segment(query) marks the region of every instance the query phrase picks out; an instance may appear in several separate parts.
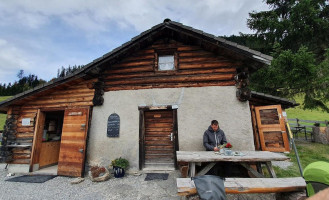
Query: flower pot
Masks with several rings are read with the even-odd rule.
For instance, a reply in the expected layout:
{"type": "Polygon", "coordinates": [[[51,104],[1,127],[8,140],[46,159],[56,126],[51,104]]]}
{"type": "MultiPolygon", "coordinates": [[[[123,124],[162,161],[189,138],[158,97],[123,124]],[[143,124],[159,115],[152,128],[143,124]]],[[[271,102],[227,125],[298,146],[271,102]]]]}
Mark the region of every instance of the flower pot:
{"type": "Polygon", "coordinates": [[[116,178],[120,178],[124,177],[125,173],[125,170],[123,168],[119,167],[113,166],[114,176],[116,178]]]}

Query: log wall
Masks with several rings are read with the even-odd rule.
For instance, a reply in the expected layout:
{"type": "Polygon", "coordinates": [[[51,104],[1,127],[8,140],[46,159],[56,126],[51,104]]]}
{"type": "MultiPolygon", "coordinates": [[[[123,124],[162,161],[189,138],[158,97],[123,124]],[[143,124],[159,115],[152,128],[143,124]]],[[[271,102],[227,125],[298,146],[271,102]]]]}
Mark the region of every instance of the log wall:
{"type": "Polygon", "coordinates": [[[105,66],[106,69],[102,77],[105,83],[105,91],[126,90],[157,88],[191,87],[214,86],[231,86],[235,85],[234,76],[236,73],[236,68],[242,65],[242,63],[231,60],[223,56],[215,54],[211,52],[203,50],[201,47],[185,45],[179,42],[172,40],[167,43],[161,40],[159,40],[152,45],[142,50],[140,50],[119,62],[113,65],[105,66]],[[170,51],[175,54],[176,70],[164,71],[157,71],[157,52],[170,51]]]}
{"type": "MultiPolygon", "coordinates": [[[[17,120],[14,122],[16,123],[15,130],[15,138],[12,142],[16,143],[10,146],[12,154],[13,160],[9,163],[18,164],[29,164],[31,158],[32,146],[35,128],[38,109],[45,111],[49,110],[63,110],[67,108],[71,108],[91,106],[93,105],[92,101],[94,96],[94,89],[89,89],[87,85],[96,80],[92,80],[86,81],[80,80],[80,83],[75,82],[73,83],[68,83],[68,85],[72,84],[72,86],[67,86],[66,88],[60,87],[50,89],[45,93],[40,96],[40,95],[29,96],[27,101],[24,104],[14,107],[17,120]],[[22,118],[31,118],[31,126],[22,126],[22,118]]],[[[6,117],[10,117],[13,115],[9,115],[6,117]]]]}

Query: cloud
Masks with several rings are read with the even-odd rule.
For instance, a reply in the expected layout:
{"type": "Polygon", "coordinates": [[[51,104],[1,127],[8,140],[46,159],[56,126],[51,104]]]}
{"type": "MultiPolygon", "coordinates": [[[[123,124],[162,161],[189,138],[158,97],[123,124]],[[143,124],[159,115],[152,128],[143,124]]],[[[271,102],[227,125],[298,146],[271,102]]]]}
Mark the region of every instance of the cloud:
{"type": "Polygon", "coordinates": [[[12,78],[11,79],[15,78],[17,72],[21,69],[25,70],[29,68],[30,62],[29,63],[28,58],[24,53],[24,52],[20,50],[5,40],[0,38],[0,54],[1,68],[0,79],[0,83],[4,81],[1,81],[2,80],[8,80],[8,78],[12,78]]]}
{"type": "Polygon", "coordinates": [[[268,10],[267,6],[260,0],[181,0],[177,1],[169,0],[127,0],[123,1],[113,0],[83,0],[79,1],[73,0],[35,0],[31,1],[21,0],[12,0],[8,1],[0,1],[0,82],[13,81],[20,68],[35,74],[44,79],[49,79],[55,76],[59,67],[77,64],[86,64],[122,44],[142,32],[161,22],[166,18],[182,23],[215,35],[228,35],[250,32],[246,25],[246,20],[248,13],[254,10],[268,10]]]}

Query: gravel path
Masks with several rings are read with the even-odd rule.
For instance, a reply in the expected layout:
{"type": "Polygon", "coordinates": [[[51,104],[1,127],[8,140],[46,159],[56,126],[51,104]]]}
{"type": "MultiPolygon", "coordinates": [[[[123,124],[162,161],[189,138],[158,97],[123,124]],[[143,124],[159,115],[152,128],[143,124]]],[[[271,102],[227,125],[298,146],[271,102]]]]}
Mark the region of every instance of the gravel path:
{"type": "MultiPolygon", "coordinates": [[[[141,174],[140,176],[130,175],[117,179],[112,177],[108,180],[104,182],[92,182],[87,176],[84,182],[77,184],[71,184],[72,181],[77,179],[73,178],[59,176],[44,183],[34,183],[10,182],[4,181],[7,179],[19,176],[19,173],[11,177],[7,177],[7,170],[4,169],[6,165],[0,164],[0,199],[13,200],[45,199],[50,200],[54,199],[87,200],[96,200],[101,199],[114,200],[118,200],[122,199],[127,200],[151,200],[155,199],[160,200],[177,200],[181,198],[177,196],[176,179],[181,176],[178,170],[169,173],[168,180],[162,180],[144,181],[146,174],[141,174]]],[[[269,194],[227,194],[227,200],[275,200],[275,194],[271,193],[269,194]]]]}
{"type": "MultiPolygon", "coordinates": [[[[26,200],[31,199],[68,199],[72,200],[77,199],[81,200],[98,199],[102,199],[115,200],[119,199],[132,200],[141,199],[146,200],[151,199],[170,200],[181,199],[177,196],[176,179],[179,176],[178,171],[170,172],[168,180],[162,180],[144,181],[146,174],[143,174],[139,176],[129,175],[123,178],[116,179],[111,177],[108,181],[96,183],[91,181],[88,177],[84,182],[74,185],[71,184],[74,178],[63,177],[59,176],[44,183],[33,183],[11,182],[4,181],[12,177],[6,177],[7,173],[4,169],[6,165],[0,165],[0,187],[2,192],[0,192],[0,199],[13,200],[17,200],[22,199],[26,200]]],[[[13,177],[20,176],[18,174],[13,177]]]]}

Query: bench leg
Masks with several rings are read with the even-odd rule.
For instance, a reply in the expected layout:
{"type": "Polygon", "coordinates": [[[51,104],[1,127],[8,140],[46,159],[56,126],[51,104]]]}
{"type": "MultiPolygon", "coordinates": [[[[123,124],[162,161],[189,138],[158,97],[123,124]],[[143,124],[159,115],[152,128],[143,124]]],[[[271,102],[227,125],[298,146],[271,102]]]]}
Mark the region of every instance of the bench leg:
{"type": "Polygon", "coordinates": [[[195,175],[195,162],[190,162],[189,165],[189,173],[190,171],[189,175],[190,177],[194,177],[195,175]]]}
{"type": "Polygon", "coordinates": [[[276,174],[271,163],[272,162],[267,162],[265,163],[269,173],[272,178],[277,178],[276,174]]]}

